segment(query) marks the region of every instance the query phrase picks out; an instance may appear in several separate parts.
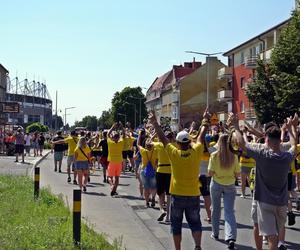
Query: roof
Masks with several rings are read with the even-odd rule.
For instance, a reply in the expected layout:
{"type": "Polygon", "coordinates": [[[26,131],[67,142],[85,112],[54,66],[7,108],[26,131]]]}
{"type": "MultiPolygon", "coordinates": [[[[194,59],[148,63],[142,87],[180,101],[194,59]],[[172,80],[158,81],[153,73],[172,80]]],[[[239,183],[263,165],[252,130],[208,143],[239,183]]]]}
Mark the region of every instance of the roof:
{"type": "Polygon", "coordinates": [[[244,46],[245,45],[254,41],[257,39],[258,39],[265,35],[271,31],[276,29],[288,23],[291,19],[290,17],[289,19],[288,19],[265,31],[241,44],[228,51],[223,54],[223,56],[228,56],[234,52],[236,50],[244,46]]]}
{"type": "Polygon", "coordinates": [[[0,63],[0,68],[1,68],[7,73],[9,73],[9,71],[1,64],[0,63]]]}
{"type": "Polygon", "coordinates": [[[164,82],[167,78],[171,72],[171,70],[161,76],[156,78],[150,87],[147,91],[147,93],[150,91],[157,90],[161,89],[163,85],[164,82]]]}

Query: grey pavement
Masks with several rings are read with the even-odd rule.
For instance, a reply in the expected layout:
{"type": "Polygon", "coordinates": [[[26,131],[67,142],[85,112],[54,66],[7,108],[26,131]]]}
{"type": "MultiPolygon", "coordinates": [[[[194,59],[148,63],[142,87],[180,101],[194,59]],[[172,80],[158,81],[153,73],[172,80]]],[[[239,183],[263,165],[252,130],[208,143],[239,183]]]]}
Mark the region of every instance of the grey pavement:
{"type": "MultiPolygon", "coordinates": [[[[97,170],[91,177],[91,182],[88,186],[87,193],[82,195],[82,215],[93,227],[97,232],[106,234],[109,240],[122,239],[123,246],[130,250],[139,249],[174,249],[169,225],[159,224],[156,220],[159,215],[159,210],[150,208],[146,209],[144,206],[145,202],[138,197],[138,183],[133,174],[126,173],[120,177],[119,198],[111,198],[109,185],[102,183],[102,170],[97,170]]],[[[72,205],[72,190],[78,187],[67,183],[66,164],[66,159],[64,159],[63,168],[63,173],[58,173],[53,171],[53,158],[51,155],[40,164],[41,170],[41,186],[51,186],[51,191],[55,194],[62,194],[66,202],[71,209],[72,205]]],[[[255,249],[252,233],[252,225],[250,217],[251,205],[251,198],[250,196],[245,199],[240,198],[238,193],[236,200],[236,214],[238,225],[237,249],[247,250],[250,249],[255,249]]],[[[203,226],[202,249],[228,249],[224,241],[215,241],[210,239],[211,227],[208,223],[203,220],[206,216],[202,202],[201,207],[201,215],[203,226]]],[[[289,249],[300,249],[300,242],[299,238],[300,226],[300,214],[297,212],[297,224],[291,228],[287,227],[286,236],[286,241],[289,245],[289,249]]],[[[193,241],[186,222],[184,222],[182,248],[184,250],[194,249],[193,241]]],[[[222,214],[221,223],[220,239],[223,239],[223,235],[224,223],[222,214]]],[[[263,249],[267,249],[266,245],[263,249]]]]}
{"type": "Polygon", "coordinates": [[[47,157],[50,152],[50,150],[44,150],[43,152],[43,156],[39,156],[35,157],[31,156],[25,156],[25,163],[21,163],[21,157],[19,157],[19,162],[15,162],[15,156],[12,156],[0,155],[0,174],[22,175],[28,175],[31,171],[34,165],[36,165],[40,163],[43,159],[47,157]]]}

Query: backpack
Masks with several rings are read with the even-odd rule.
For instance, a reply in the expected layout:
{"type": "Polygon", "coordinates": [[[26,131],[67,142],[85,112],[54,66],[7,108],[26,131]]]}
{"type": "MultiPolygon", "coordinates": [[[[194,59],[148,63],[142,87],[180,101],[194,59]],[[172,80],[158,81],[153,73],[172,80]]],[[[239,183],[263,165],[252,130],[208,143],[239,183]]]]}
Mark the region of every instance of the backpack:
{"type": "Polygon", "coordinates": [[[156,172],[151,162],[152,155],[153,151],[151,152],[151,156],[149,160],[147,152],[146,150],[147,161],[148,160],[146,167],[145,166],[144,173],[145,177],[150,178],[156,177],[155,176],[155,174],[156,172]]]}

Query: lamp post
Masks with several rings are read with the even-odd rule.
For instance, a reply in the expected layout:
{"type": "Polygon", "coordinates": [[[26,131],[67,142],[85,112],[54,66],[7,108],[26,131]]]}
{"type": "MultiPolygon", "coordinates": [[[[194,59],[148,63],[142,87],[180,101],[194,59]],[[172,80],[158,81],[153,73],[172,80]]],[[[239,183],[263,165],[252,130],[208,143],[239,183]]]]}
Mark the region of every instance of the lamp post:
{"type": "Polygon", "coordinates": [[[64,128],[66,128],[67,120],[66,116],[67,118],[67,110],[77,108],[75,107],[68,107],[66,108],[65,109],[65,115],[64,128]]]}
{"type": "Polygon", "coordinates": [[[125,117],[125,121],[124,125],[126,125],[127,119],[127,118],[126,114],[118,113],[117,114],[117,115],[124,116],[125,117]]]}
{"type": "Polygon", "coordinates": [[[133,105],[134,107],[134,130],[136,127],[136,104],[132,103],[130,103],[126,102],[125,104],[129,105],[133,105]]]}
{"type": "Polygon", "coordinates": [[[210,81],[209,77],[210,71],[210,65],[209,61],[210,62],[209,58],[214,55],[222,54],[224,52],[208,53],[201,52],[189,51],[185,51],[186,53],[190,53],[195,54],[204,55],[206,56],[207,70],[207,77],[206,81],[207,87],[206,85],[207,90],[206,101],[206,106],[209,107],[209,91],[210,81]]]}
{"type": "Polygon", "coordinates": [[[142,97],[138,97],[128,96],[131,98],[140,100],[139,101],[139,125],[142,123],[141,118],[141,101],[146,98],[142,97]]]}

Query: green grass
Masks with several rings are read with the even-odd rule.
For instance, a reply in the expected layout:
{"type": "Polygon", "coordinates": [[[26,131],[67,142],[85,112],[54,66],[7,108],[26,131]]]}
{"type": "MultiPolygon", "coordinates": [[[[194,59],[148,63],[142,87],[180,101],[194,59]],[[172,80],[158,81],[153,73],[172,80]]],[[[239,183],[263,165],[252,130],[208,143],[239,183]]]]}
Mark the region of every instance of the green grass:
{"type": "Polygon", "coordinates": [[[81,236],[81,245],[78,247],[74,247],[72,237],[73,237],[72,228],[72,215],[69,209],[65,207],[62,199],[55,197],[47,189],[42,189],[38,200],[34,202],[33,195],[33,184],[32,180],[24,176],[0,176],[0,249],[66,249],[102,249],[100,250],[121,249],[117,242],[112,246],[108,243],[102,235],[97,234],[82,223],[81,236]]]}

